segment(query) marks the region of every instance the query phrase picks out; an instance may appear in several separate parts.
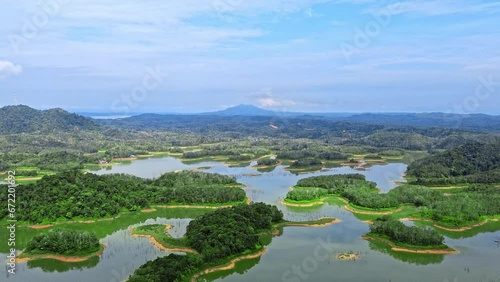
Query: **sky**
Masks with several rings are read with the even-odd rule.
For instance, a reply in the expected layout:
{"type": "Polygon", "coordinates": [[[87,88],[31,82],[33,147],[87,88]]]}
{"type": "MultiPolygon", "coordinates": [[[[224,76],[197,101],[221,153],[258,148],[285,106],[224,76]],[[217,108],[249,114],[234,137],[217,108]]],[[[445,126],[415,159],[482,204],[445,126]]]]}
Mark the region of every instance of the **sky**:
{"type": "Polygon", "coordinates": [[[460,114],[481,113],[500,115],[500,1],[452,0],[412,0],[406,1],[358,0],[80,0],[0,0],[0,105],[23,104],[40,109],[59,107],[76,112],[138,113],[143,112],[201,112],[218,110],[243,103],[280,111],[335,112],[448,112],[460,114]]]}

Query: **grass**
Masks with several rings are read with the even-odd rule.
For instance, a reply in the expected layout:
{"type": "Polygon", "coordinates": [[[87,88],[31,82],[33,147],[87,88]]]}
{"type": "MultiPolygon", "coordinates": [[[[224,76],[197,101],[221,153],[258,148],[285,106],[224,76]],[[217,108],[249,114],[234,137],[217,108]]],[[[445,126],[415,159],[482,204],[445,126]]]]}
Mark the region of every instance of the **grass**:
{"type": "Polygon", "coordinates": [[[185,238],[173,238],[165,233],[167,228],[168,227],[164,225],[157,224],[153,225],[147,225],[138,227],[133,230],[133,234],[140,235],[148,235],[153,237],[158,242],[164,246],[168,248],[190,248],[185,238]]]}

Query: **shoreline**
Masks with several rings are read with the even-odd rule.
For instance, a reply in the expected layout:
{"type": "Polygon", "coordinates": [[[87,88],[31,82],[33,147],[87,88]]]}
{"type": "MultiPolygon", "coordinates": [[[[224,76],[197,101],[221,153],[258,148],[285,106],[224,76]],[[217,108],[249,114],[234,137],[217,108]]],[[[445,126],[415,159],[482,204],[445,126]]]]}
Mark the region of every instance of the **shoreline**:
{"type": "MultiPolygon", "coordinates": [[[[96,256],[100,257],[103,253],[106,247],[106,245],[105,244],[101,244],[101,248],[100,249],[97,253],[88,255],[88,256],[83,257],[71,256],[60,255],[54,254],[46,254],[28,255],[28,257],[20,258],[16,258],[16,263],[24,263],[32,260],[43,259],[52,259],[57,260],[63,262],[70,263],[83,262],[88,260],[96,256]]],[[[24,253],[22,252],[18,254],[18,257],[24,253]]]]}
{"type": "MultiPolygon", "coordinates": [[[[163,251],[170,252],[179,252],[195,254],[200,254],[195,250],[190,248],[184,247],[168,247],[159,242],[154,236],[146,234],[137,234],[134,232],[136,228],[131,228],[130,233],[132,237],[137,237],[135,238],[143,237],[148,238],[153,245],[159,249],[163,251]]],[[[173,228],[171,225],[165,225],[165,230],[173,228]]],[[[165,235],[171,237],[168,233],[165,233],[165,235]]]]}
{"type": "Polygon", "coordinates": [[[356,210],[352,208],[347,205],[345,205],[344,208],[345,209],[350,212],[357,214],[372,215],[388,215],[399,212],[403,210],[403,207],[400,207],[394,210],[390,211],[379,211],[381,212],[373,211],[362,211],[356,210]]]}
{"type": "Polygon", "coordinates": [[[324,200],[329,197],[327,197],[319,199],[317,202],[313,202],[305,204],[290,203],[283,200],[281,202],[282,205],[294,207],[310,207],[318,205],[321,205],[325,203],[324,200]]]}
{"type": "Polygon", "coordinates": [[[286,227],[309,227],[316,228],[325,227],[340,223],[342,222],[340,219],[323,217],[316,220],[314,221],[319,221],[325,219],[331,219],[331,221],[330,222],[320,223],[310,223],[304,222],[306,223],[294,222],[287,222],[274,224],[273,227],[275,230],[269,233],[273,236],[278,236],[282,234],[282,230],[286,227]]]}
{"type": "MultiPolygon", "coordinates": [[[[285,227],[324,227],[333,225],[342,222],[341,220],[336,218],[331,218],[333,219],[329,222],[323,223],[306,223],[294,222],[286,223],[281,226],[285,227]]],[[[320,218],[315,221],[319,221],[328,218],[320,218]]]]}
{"type": "MultiPolygon", "coordinates": [[[[194,205],[175,205],[169,206],[163,205],[154,205],[156,206],[151,206],[151,208],[138,211],[130,212],[123,212],[126,213],[133,213],[137,212],[142,213],[151,213],[157,211],[156,207],[157,208],[172,209],[212,209],[229,208],[235,206],[233,205],[210,206],[194,205]]],[[[106,218],[91,220],[77,220],[60,222],[56,222],[48,224],[40,225],[22,225],[18,227],[27,227],[33,229],[44,229],[59,225],[80,223],[81,224],[90,224],[107,221],[112,221],[119,218],[123,213],[121,213],[111,218],[106,218]]],[[[245,203],[250,204],[252,200],[250,197],[246,197],[245,203]]],[[[238,204],[244,204],[242,202],[238,204]]]]}
{"type": "Polygon", "coordinates": [[[223,265],[218,266],[209,268],[200,272],[197,274],[193,275],[193,276],[190,281],[192,282],[196,282],[199,277],[208,274],[221,271],[233,269],[236,267],[236,263],[237,263],[244,260],[257,258],[260,257],[266,253],[268,249],[264,248],[257,253],[241,256],[233,259],[227,263],[223,265]]]}
{"type": "Polygon", "coordinates": [[[474,229],[474,228],[482,226],[490,222],[498,222],[499,220],[498,218],[488,219],[485,220],[475,224],[468,226],[454,228],[450,227],[446,227],[439,225],[433,221],[429,219],[421,218],[403,218],[399,220],[406,221],[423,221],[432,223],[433,226],[440,229],[453,232],[462,232],[474,229]]]}
{"type": "MultiPolygon", "coordinates": [[[[325,200],[329,198],[335,198],[341,201],[346,204],[343,208],[348,211],[355,214],[374,215],[388,215],[399,212],[403,210],[403,206],[396,209],[389,211],[370,211],[356,210],[356,209],[349,206],[349,201],[341,197],[335,196],[327,196],[317,200],[316,202],[306,203],[302,204],[286,202],[287,201],[283,200],[280,203],[286,206],[297,207],[311,207],[313,206],[325,204],[325,200]]],[[[293,190],[293,187],[290,189],[293,190]]]]}
{"type": "Polygon", "coordinates": [[[425,250],[413,249],[402,247],[397,246],[396,244],[391,241],[387,239],[374,237],[368,235],[364,235],[360,237],[368,241],[372,240],[376,240],[380,241],[389,245],[393,251],[410,253],[425,254],[449,255],[451,255],[459,254],[460,253],[456,250],[451,249],[445,250],[433,249],[425,250]]]}

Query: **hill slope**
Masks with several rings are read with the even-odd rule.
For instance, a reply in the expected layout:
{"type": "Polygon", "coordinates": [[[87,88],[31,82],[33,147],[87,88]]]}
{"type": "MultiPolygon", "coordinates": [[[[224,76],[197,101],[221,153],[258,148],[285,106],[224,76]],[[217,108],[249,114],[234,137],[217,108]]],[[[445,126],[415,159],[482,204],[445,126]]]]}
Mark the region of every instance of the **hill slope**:
{"type": "Polygon", "coordinates": [[[411,164],[408,169],[408,175],[416,177],[418,182],[422,184],[442,184],[468,182],[489,183],[496,182],[500,182],[499,174],[500,170],[500,143],[488,144],[478,143],[474,142],[465,144],[449,150],[419,160],[411,164]]]}
{"type": "Polygon", "coordinates": [[[59,108],[42,111],[43,110],[38,110],[22,105],[17,106],[7,106],[0,109],[0,130],[1,134],[31,133],[38,132],[63,131],[70,131],[78,129],[87,130],[92,130],[100,127],[91,119],[75,114],[71,113],[59,108]]]}

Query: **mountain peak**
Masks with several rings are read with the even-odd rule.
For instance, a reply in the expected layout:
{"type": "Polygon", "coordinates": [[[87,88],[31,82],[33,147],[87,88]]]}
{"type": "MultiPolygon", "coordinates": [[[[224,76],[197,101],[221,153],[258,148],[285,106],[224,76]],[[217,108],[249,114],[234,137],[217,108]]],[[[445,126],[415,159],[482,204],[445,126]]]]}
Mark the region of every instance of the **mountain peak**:
{"type": "Polygon", "coordinates": [[[272,116],[276,114],[272,111],[263,109],[253,105],[241,104],[236,106],[228,108],[224,110],[210,113],[205,113],[208,114],[212,115],[233,116],[272,116]]]}

